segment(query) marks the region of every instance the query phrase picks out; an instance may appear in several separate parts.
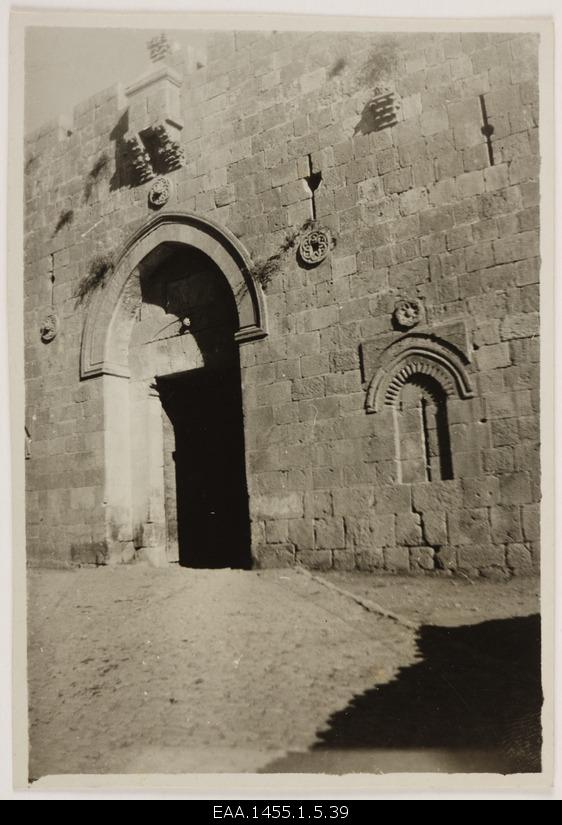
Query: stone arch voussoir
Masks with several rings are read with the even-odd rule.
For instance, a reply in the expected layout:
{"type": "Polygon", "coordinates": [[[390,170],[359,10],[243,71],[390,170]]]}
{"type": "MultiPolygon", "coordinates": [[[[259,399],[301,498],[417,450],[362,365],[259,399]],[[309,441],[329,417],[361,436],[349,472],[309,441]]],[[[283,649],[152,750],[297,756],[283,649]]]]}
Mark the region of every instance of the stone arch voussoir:
{"type": "Polygon", "coordinates": [[[445,342],[441,342],[429,336],[418,336],[398,340],[381,353],[379,362],[367,389],[366,412],[375,413],[386,407],[394,407],[399,397],[402,387],[416,375],[425,375],[435,380],[443,390],[448,398],[457,398],[462,399],[471,398],[474,394],[468,373],[462,360],[445,342]]]}
{"type": "Polygon", "coordinates": [[[82,338],[80,369],[81,379],[102,375],[128,376],[128,366],[123,357],[122,338],[114,327],[114,322],[129,279],[149,253],[164,244],[181,244],[197,248],[208,256],[221,270],[229,283],[235,298],[238,315],[238,329],[234,337],[240,342],[261,338],[267,335],[266,307],[262,288],[251,275],[252,262],[245,248],[231,232],[213,221],[190,213],[160,213],[137,231],[127,242],[118,256],[113,272],[107,281],[94,295],[89,306],[82,338]]]}

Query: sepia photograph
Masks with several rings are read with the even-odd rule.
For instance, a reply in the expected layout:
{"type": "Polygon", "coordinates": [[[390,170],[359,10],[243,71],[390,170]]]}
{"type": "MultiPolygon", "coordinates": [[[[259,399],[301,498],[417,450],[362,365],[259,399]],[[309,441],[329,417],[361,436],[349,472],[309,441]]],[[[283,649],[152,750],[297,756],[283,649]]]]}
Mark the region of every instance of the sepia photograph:
{"type": "Polygon", "coordinates": [[[541,523],[543,530],[542,580],[553,578],[552,513],[541,519],[541,501],[552,499],[551,454],[541,460],[541,415],[550,438],[552,368],[541,369],[542,306],[553,307],[552,216],[545,208],[544,163],[552,164],[552,24],[543,20],[438,21],[292,17],[194,17],[82,15],[12,15],[12,43],[22,43],[21,162],[21,268],[10,273],[12,296],[21,293],[22,420],[13,421],[15,470],[22,468],[21,598],[25,617],[20,725],[25,726],[25,783],[38,787],[48,778],[215,774],[348,776],[469,775],[544,781],[552,762],[552,719],[543,715],[551,677],[540,677],[552,648],[541,609],[541,523]]]}

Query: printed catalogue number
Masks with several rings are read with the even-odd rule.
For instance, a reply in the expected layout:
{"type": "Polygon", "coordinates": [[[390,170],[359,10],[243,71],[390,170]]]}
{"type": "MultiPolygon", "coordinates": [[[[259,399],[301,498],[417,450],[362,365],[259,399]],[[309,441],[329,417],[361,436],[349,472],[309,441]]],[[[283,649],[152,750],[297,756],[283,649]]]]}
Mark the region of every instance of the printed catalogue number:
{"type": "Polygon", "coordinates": [[[349,805],[323,804],[263,804],[249,806],[237,804],[231,805],[213,805],[213,818],[226,820],[237,819],[274,819],[297,820],[343,820],[349,817],[349,805]]]}

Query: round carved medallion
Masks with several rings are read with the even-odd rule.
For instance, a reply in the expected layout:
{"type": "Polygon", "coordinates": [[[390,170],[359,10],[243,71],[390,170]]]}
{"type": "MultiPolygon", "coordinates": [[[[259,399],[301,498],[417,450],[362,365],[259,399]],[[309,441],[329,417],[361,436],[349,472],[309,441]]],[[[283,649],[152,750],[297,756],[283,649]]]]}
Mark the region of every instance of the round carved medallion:
{"type": "Polygon", "coordinates": [[[59,328],[59,321],[56,314],[53,313],[46,316],[40,327],[40,334],[41,340],[45,343],[52,341],[57,335],[59,328]]]}
{"type": "Polygon", "coordinates": [[[393,317],[397,325],[403,328],[411,328],[418,324],[421,318],[421,304],[416,300],[410,299],[412,300],[400,300],[395,306],[393,317]]]}
{"type": "Polygon", "coordinates": [[[309,265],[316,265],[325,259],[330,249],[330,235],[326,230],[318,229],[312,229],[304,235],[299,244],[299,254],[303,262],[309,265]]]}
{"type": "Polygon", "coordinates": [[[171,186],[169,180],[165,177],[158,177],[154,182],[151,187],[148,194],[148,200],[150,205],[156,208],[159,208],[163,206],[168,202],[171,192],[171,186]]]}

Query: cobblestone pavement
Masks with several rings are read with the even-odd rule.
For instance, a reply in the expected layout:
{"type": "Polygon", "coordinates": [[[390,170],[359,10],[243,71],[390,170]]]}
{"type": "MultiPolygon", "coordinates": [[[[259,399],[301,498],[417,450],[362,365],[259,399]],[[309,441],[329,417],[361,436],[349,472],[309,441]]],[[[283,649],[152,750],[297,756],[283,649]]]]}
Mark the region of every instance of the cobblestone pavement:
{"type": "MultiPolygon", "coordinates": [[[[390,682],[421,659],[414,628],[366,609],[348,595],[330,589],[312,576],[293,570],[251,571],[132,568],[30,571],[28,609],[30,728],[30,778],[35,779],[50,773],[172,773],[313,770],[338,771],[338,765],[321,754],[315,765],[300,765],[290,754],[310,753],[322,739],[327,720],[345,709],[355,697],[390,682]]],[[[337,586],[380,603],[384,591],[388,607],[399,613],[405,587],[411,588],[406,607],[418,623],[432,609],[432,622],[439,619],[436,603],[440,600],[461,623],[528,614],[537,611],[536,583],[465,585],[439,580],[388,580],[345,575],[328,577],[337,586]],[[418,614],[411,612],[417,598],[418,614]]]]}

